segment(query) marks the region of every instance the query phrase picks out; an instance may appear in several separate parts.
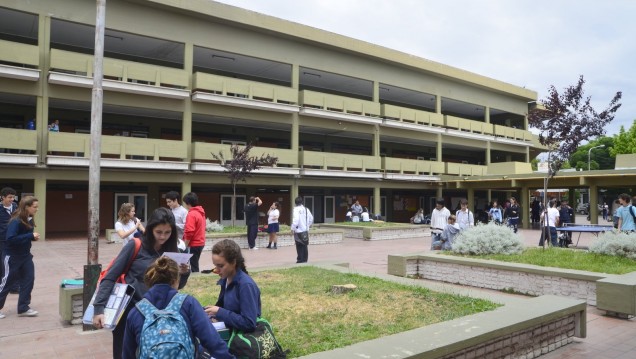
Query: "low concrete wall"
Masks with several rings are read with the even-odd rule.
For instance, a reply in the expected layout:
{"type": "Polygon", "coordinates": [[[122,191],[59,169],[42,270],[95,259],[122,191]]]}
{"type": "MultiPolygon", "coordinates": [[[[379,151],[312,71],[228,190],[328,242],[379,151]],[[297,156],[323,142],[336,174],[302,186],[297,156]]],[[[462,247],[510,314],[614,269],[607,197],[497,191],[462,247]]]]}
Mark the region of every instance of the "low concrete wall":
{"type": "Polygon", "coordinates": [[[402,225],[386,227],[375,227],[348,225],[328,224],[321,224],[317,227],[327,229],[336,229],[344,231],[344,237],[366,240],[384,240],[395,239],[414,238],[428,236],[430,237],[430,225],[410,225],[406,224],[402,225]]]}
{"type": "MultiPolygon", "coordinates": [[[[336,229],[318,229],[309,231],[309,241],[310,245],[330,244],[341,243],[343,239],[343,231],[336,229]]],[[[247,235],[239,233],[227,234],[207,233],[206,238],[206,242],[204,250],[210,250],[216,241],[223,239],[231,239],[238,243],[240,247],[245,249],[248,248],[247,235]]],[[[290,232],[279,232],[277,238],[277,247],[294,246],[293,234],[290,232]]],[[[256,241],[256,246],[260,248],[268,246],[269,241],[268,234],[264,232],[259,232],[256,241]]]]}
{"type": "MultiPolygon", "coordinates": [[[[408,284],[428,287],[432,290],[450,292],[455,294],[476,296],[503,303],[505,305],[493,311],[479,313],[449,321],[443,322],[397,334],[355,344],[347,347],[313,354],[301,357],[307,359],[359,358],[373,359],[378,358],[424,358],[428,359],[509,358],[523,358],[530,359],[557,349],[572,342],[573,337],[585,338],[586,334],[586,301],[547,295],[535,298],[512,298],[494,293],[488,298],[473,290],[462,294],[460,290],[413,279],[376,275],[383,279],[408,284]]],[[[338,269],[331,267],[335,270],[347,271],[347,268],[338,269]]]]}
{"type": "Polygon", "coordinates": [[[390,255],[388,267],[389,274],[401,276],[409,276],[482,288],[501,290],[509,290],[520,293],[535,296],[550,294],[584,300],[590,305],[596,306],[597,296],[597,290],[596,281],[612,276],[607,274],[548,267],[475,259],[437,254],[415,254],[413,255],[390,255]]]}

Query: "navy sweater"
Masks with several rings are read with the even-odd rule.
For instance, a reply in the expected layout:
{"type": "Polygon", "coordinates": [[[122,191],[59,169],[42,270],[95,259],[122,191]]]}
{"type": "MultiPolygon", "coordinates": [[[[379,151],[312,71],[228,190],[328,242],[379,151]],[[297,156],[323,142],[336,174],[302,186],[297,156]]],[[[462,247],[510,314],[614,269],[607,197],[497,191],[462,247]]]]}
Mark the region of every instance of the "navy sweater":
{"type": "Polygon", "coordinates": [[[34,239],[33,233],[34,229],[32,220],[31,222],[30,220],[31,228],[27,228],[18,218],[9,221],[7,228],[5,245],[3,251],[5,255],[9,255],[20,256],[29,255],[32,243],[31,243],[34,239]]]}
{"type": "MultiPolygon", "coordinates": [[[[232,359],[236,358],[228,352],[227,344],[222,340],[217,332],[213,327],[207,315],[204,311],[201,305],[195,298],[188,296],[183,303],[180,313],[184,318],[188,326],[191,335],[199,339],[200,343],[211,355],[214,359],[232,359]]],[[[126,321],[126,328],[124,337],[123,352],[123,358],[136,358],[136,351],[139,345],[141,332],[145,319],[135,306],[130,312],[126,321]]],[[[147,299],[158,309],[165,309],[177,291],[167,284],[157,284],[148,290],[144,296],[147,299]]]]}
{"type": "MultiPolygon", "coordinates": [[[[6,239],[6,234],[8,223],[11,219],[11,215],[17,209],[17,205],[14,201],[12,204],[11,214],[5,209],[3,205],[0,205],[0,242],[4,242],[6,239]]],[[[0,249],[2,248],[0,243],[0,249]]]]}

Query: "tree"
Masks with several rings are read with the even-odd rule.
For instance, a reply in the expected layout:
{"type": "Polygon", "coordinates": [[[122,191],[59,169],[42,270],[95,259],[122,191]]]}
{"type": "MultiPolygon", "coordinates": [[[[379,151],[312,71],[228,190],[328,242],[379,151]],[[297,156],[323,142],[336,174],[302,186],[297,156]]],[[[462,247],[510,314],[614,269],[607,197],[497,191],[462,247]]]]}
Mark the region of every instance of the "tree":
{"type": "MultiPolygon", "coordinates": [[[[549,88],[547,97],[542,101],[542,105],[530,111],[528,118],[529,126],[540,130],[539,139],[540,143],[548,148],[548,172],[544,180],[544,193],[547,193],[549,179],[555,175],[583,142],[604,135],[606,127],[614,118],[616,111],[620,108],[622,93],[618,91],[607,107],[599,113],[591,106],[591,97],[584,97],[584,79],[581,74],[576,85],[566,87],[561,95],[553,85],[549,88]]],[[[547,196],[544,196],[544,208],[547,208],[547,196]]],[[[545,238],[549,239],[549,234],[545,233],[545,238]]],[[[546,222],[546,232],[548,227],[546,222]]]]}
{"type": "Polygon", "coordinates": [[[614,138],[614,145],[610,152],[611,156],[616,157],[617,154],[629,154],[636,153],[636,120],[635,119],[633,123],[627,133],[622,125],[619,132],[614,138]]]}
{"type": "MultiPolygon", "coordinates": [[[[213,157],[220,162],[221,166],[225,168],[225,172],[227,172],[232,186],[233,194],[231,204],[231,208],[232,214],[236,213],[236,184],[240,181],[245,182],[247,177],[251,177],[251,172],[265,166],[274,166],[278,161],[278,157],[274,157],[267,154],[263,154],[259,157],[254,156],[250,156],[250,151],[253,147],[252,142],[243,147],[233,144],[230,148],[231,158],[226,160],[222,150],[217,154],[212,153],[213,157]]],[[[232,226],[234,226],[234,216],[232,216],[232,226]]]]}
{"type": "Polygon", "coordinates": [[[615,166],[615,158],[610,154],[615,145],[614,137],[603,136],[597,139],[579,147],[569,158],[569,162],[572,167],[576,167],[578,169],[587,170],[588,152],[591,148],[596,147],[591,154],[591,168],[596,170],[597,169],[605,170],[606,169],[613,169],[615,166]],[[605,147],[597,147],[602,144],[605,147]],[[595,168],[594,163],[598,164],[595,168]]]}

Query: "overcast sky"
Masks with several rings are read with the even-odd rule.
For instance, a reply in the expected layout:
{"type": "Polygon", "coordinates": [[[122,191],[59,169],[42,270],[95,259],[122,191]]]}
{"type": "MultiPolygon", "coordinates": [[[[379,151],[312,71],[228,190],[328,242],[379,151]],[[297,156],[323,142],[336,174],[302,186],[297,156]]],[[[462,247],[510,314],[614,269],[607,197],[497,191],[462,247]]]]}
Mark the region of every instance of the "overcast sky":
{"type": "Polygon", "coordinates": [[[540,99],[545,98],[549,85],[554,85],[560,93],[564,87],[577,83],[579,75],[584,75],[586,81],[585,90],[598,111],[603,110],[618,90],[623,92],[622,106],[607,131],[608,135],[616,134],[622,124],[628,130],[636,116],[636,1],[630,0],[480,0],[450,0],[442,1],[420,0],[216,0],[221,2],[365,41],[456,67],[536,91],[540,99]]]}

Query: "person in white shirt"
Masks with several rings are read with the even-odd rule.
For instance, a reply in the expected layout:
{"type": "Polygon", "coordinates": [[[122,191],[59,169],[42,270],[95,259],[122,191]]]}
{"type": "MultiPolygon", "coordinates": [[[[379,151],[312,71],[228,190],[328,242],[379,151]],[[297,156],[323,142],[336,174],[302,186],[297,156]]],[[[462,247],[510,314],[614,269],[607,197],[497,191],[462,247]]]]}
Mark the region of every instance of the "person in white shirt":
{"type": "Polygon", "coordinates": [[[550,237],[552,246],[557,247],[559,246],[557,238],[557,232],[556,228],[559,224],[560,214],[556,207],[556,199],[551,199],[549,203],[549,207],[541,216],[541,221],[546,220],[546,214],[547,216],[547,225],[550,231],[546,231],[545,222],[542,222],[542,230],[543,230],[539,245],[543,247],[545,238],[548,234],[548,232],[550,237]]]}
{"type": "Polygon", "coordinates": [[[297,197],[295,200],[295,205],[293,212],[293,218],[291,227],[294,237],[297,254],[297,263],[306,263],[308,260],[308,239],[304,241],[301,233],[310,231],[309,229],[313,223],[314,218],[310,211],[304,205],[304,201],[302,197],[297,197]]]}
{"type": "Polygon", "coordinates": [[[266,248],[271,249],[277,249],[277,234],[279,231],[279,225],[280,207],[279,203],[274,201],[267,212],[268,216],[268,224],[267,231],[269,235],[269,242],[266,248]]]}
{"type": "Polygon", "coordinates": [[[370,218],[368,211],[368,210],[365,206],[361,215],[361,221],[364,222],[368,222],[373,221],[370,218]]]}
{"type": "Polygon", "coordinates": [[[124,245],[134,238],[138,231],[142,234],[145,232],[145,228],[139,219],[135,217],[135,208],[133,204],[129,203],[123,203],[120,208],[118,212],[118,220],[115,224],[115,229],[117,233],[123,241],[123,245],[124,245]]]}
{"type": "Polygon", "coordinates": [[[465,230],[474,226],[474,216],[472,212],[468,208],[468,203],[467,199],[460,199],[460,210],[456,211],[456,222],[459,226],[461,230],[465,230]]]}
{"type": "Polygon", "coordinates": [[[183,238],[185,222],[188,211],[179,203],[180,196],[178,192],[174,191],[169,191],[165,196],[167,206],[170,208],[175,218],[175,222],[177,229],[177,234],[179,246],[179,250],[186,251],[185,242],[183,242],[183,238]]]}
{"type": "Polygon", "coordinates": [[[431,242],[431,251],[433,248],[432,244],[437,241],[441,241],[441,235],[448,222],[448,218],[450,217],[451,213],[444,205],[445,202],[443,198],[436,200],[436,208],[432,210],[431,217],[431,226],[430,224],[432,241],[431,242]]]}

